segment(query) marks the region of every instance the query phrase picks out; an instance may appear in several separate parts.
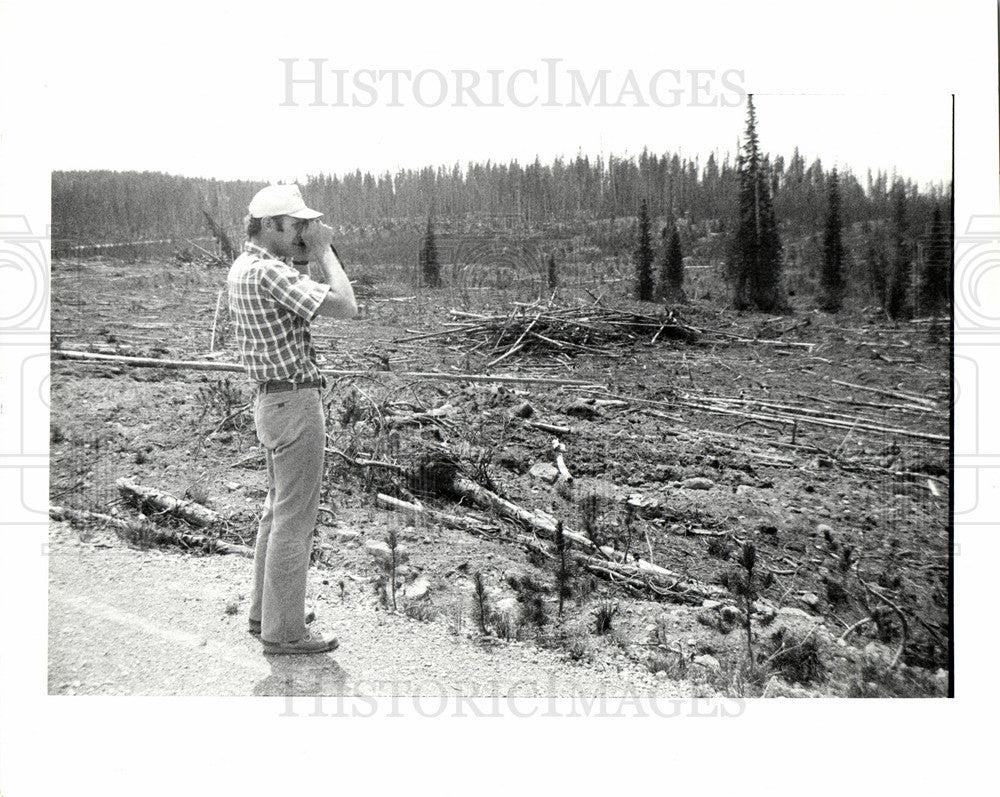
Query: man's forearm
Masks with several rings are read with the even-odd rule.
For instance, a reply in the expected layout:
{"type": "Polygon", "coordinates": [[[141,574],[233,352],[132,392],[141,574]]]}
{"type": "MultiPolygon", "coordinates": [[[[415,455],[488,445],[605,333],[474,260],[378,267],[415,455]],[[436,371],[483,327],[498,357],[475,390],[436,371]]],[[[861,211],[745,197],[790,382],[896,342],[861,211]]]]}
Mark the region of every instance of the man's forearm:
{"type": "Polygon", "coordinates": [[[319,278],[331,286],[331,290],[323,304],[322,314],[335,317],[350,318],[357,315],[357,305],[353,289],[339,260],[331,247],[327,247],[319,257],[315,257],[310,260],[310,266],[315,278],[319,278]]]}

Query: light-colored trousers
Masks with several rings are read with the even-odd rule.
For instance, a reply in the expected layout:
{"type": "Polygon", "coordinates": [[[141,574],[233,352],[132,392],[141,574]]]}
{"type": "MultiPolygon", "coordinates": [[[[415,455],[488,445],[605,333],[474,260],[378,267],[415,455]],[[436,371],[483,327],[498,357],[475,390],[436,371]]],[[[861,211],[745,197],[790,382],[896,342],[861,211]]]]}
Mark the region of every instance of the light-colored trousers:
{"type": "Polygon", "coordinates": [[[262,620],[262,640],[278,643],[297,641],[306,635],[304,619],[307,573],[311,554],[313,533],[317,520],[324,461],[325,429],[319,388],[257,395],[254,411],[257,434],[266,451],[268,492],[258,530],[255,551],[250,620],[262,620]]]}

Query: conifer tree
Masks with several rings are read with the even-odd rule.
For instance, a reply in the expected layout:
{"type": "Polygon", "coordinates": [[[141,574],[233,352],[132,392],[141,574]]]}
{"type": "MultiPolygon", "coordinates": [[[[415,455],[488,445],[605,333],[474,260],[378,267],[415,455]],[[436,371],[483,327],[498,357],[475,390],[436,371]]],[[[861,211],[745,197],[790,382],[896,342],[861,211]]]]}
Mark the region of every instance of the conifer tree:
{"type": "Polygon", "coordinates": [[[641,206],[639,221],[639,240],[634,255],[637,282],[636,297],[641,301],[651,301],[653,297],[653,281],[652,268],[654,257],[651,241],[650,226],[647,204],[644,199],[641,206]]]}
{"type": "Polygon", "coordinates": [[[549,291],[557,289],[558,284],[558,277],[556,264],[554,254],[550,254],[546,264],[547,279],[547,283],[549,291]]]}
{"type": "Polygon", "coordinates": [[[843,270],[844,252],[842,237],[841,204],[837,169],[835,167],[831,173],[828,186],[828,205],[823,244],[823,261],[821,273],[821,285],[822,289],[821,306],[826,312],[835,313],[839,311],[843,300],[844,286],[843,270]]]}
{"type": "Polygon", "coordinates": [[[773,208],[768,170],[760,153],[752,95],[748,95],[747,127],[737,164],[739,186],[738,221],[736,230],[731,241],[726,275],[731,286],[733,306],[737,309],[752,307],[764,311],[773,311],[786,306],[781,287],[781,253],[782,249],[773,208]]]}
{"type": "Polygon", "coordinates": [[[922,312],[934,313],[947,307],[951,299],[952,277],[952,249],[950,227],[942,218],[940,208],[935,206],[925,251],[925,267],[921,288],[921,298],[922,312]]]}
{"type": "Polygon", "coordinates": [[[908,220],[907,222],[905,187],[901,180],[897,180],[892,187],[892,229],[893,241],[891,274],[886,303],[886,312],[893,319],[905,318],[909,312],[907,297],[907,291],[911,276],[911,248],[907,238],[908,220]]]}
{"type": "Polygon", "coordinates": [[[660,268],[658,292],[659,298],[664,299],[676,300],[684,298],[683,283],[684,276],[683,257],[678,229],[675,222],[672,222],[670,227],[664,227],[661,236],[663,245],[660,268]]]}
{"type": "Polygon", "coordinates": [[[419,254],[419,265],[424,284],[430,287],[437,287],[441,286],[440,268],[431,216],[428,216],[426,231],[423,237],[419,254]]]}

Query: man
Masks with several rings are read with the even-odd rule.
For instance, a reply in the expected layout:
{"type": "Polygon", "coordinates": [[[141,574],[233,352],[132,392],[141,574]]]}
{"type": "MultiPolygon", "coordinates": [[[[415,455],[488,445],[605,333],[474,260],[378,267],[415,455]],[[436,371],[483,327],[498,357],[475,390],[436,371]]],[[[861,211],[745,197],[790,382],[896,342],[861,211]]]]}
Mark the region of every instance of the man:
{"type": "Polygon", "coordinates": [[[317,315],[350,319],[358,314],[353,290],[332,247],[332,229],[317,220],[322,214],[307,207],[297,185],[271,185],[258,192],[250,203],[246,247],[228,274],[229,309],[243,364],[256,388],[254,415],[258,437],[265,448],[268,490],[256,542],[249,621],[251,633],[259,633],[266,652],[281,654],[320,653],[335,649],[338,641],[331,636],[308,633],[306,623],[315,617],[305,613],[305,595],[313,532],[317,519],[324,459],[325,433],[321,396],[322,382],[310,336],[310,323],[317,315]]]}

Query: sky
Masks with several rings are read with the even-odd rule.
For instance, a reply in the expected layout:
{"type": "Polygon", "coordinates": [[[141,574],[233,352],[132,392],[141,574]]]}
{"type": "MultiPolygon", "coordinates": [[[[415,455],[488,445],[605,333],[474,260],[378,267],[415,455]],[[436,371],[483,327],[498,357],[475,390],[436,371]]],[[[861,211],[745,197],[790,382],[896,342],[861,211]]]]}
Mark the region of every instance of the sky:
{"type": "MultiPolygon", "coordinates": [[[[302,13],[270,4],[218,5],[181,2],[137,9],[103,2],[59,6],[60,25],[50,30],[46,56],[38,61],[44,105],[54,123],[41,132],[50,169],[152,170],[216,178],[291,179],[318,172],[381,171],[479,161],[548,161],[557,156],[678,152],[704,161],[710,152],[733,155],[745,124],[745,94],[755,93],[762,149],[787,159],[797,145],[805,158],[853,170],[863,182],[866,169],[893,171],[922,184],[951,179],[951,98],[947,80],[934,87],[886,79],[880,37],[858,27],[859,17],[843,11],[803,30],[800,6],[775,4],[757,35],[725,18],[739,19],[739,6],[723,2],[719,14],[627,3],[592,11],[519,3],[482,7],[474,14],[443,4],[437,10],[393,5],[384,13],[315,5],[302,13]],[[490,103],[491,70],[500,76],[493,106],[477,107],[467,92],[458,108],[456,71],[473,75],[480,101],[490,103]],[[608,108],[573,94],[574,72],[587,88],[605,73],[608,108]],[[828,51],[851,63],[851,75],[822,59],[828,51]],[[402,69],[394,107],[390,77],[365,77],[402,69]],[[316,106],[314,61],[321,61],[322,106],[316,106]],[[557,93],[545,97],[551,68],[557,93]],[[352,88],[356,80],[375,87],[375,93],[352,88]],[[342,71],[345,90],[338,93],[335,70],[342,71]],[[287,84],[288,76],[310,84],[287,84]]],[[[946,36],[955,23],[943,4],[925,6],[909,4],[907,17],[946,36]]],[[[907,16],[869,8],[864,17],[870,32],[884,24],[905,38],[907,16]]]]}

